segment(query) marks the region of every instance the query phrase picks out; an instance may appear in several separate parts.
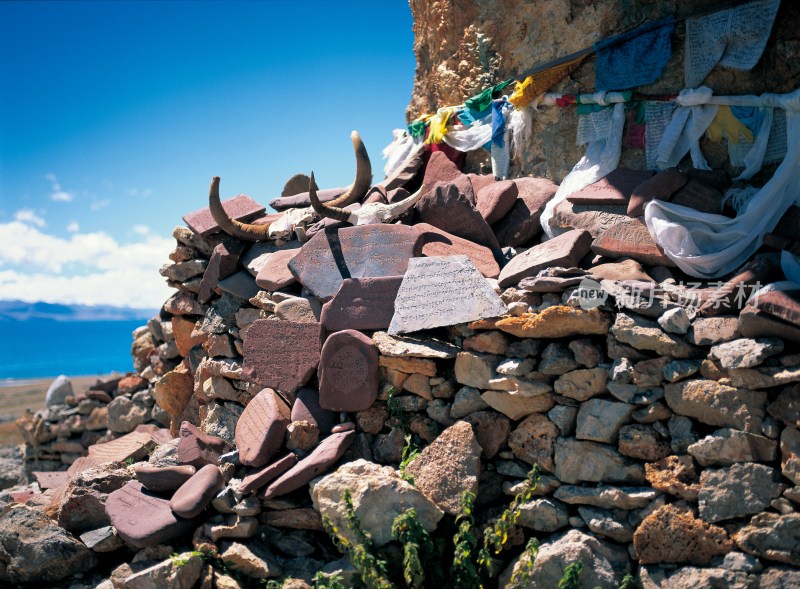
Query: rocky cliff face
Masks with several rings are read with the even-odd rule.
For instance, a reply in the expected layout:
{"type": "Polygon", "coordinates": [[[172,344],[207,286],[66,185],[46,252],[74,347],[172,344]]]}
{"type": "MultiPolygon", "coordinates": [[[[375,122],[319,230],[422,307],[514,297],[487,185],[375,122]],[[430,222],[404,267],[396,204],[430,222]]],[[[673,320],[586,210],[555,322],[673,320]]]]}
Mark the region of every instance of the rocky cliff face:
{"type": "MultiPolygon", "coordinates": [[[[504,0],[500,3],[489,0],[409,0],[413,16],[417,65],[414,91],[407,113],[409,120],[444,105],[457,104],[491,84],[507,79],[535,66],[590,46],[596,41],[637,27],[642,24],[672,14],[689,15],[710,5],[703,0],[679,0],[630,2],[626,0],[504,0]]],[[[785,1],[780,9],[769,43],[759,64],[751,72],[739,72],[718,67],[704,82],[717,94],[782,93],[796,89],[800,83],[800,5],[785,1]]],[[[577,117],[572,109],[543,108],[534,118],[533,136],[523,161],[512,166],[512,175],[545,176],[559,183],[583,154],[583,148],[575,145],[577,117]]],[[[659,82],[639,89],[643,93],[675,93],[683,88],[683,54],[685,26],[679,22],[672,37],[673,54],[659,82]]],[[[557,86],[555,90],[573,93],[594,92],[594,58],[590,56],[572,76],[557,86]]],[[[622,165],[644,169],[644,153],[640,150],[623,150],[622,165]]],[[[724,165],[726,158],[726,149],[703,145],[711,166],[724,165]]],[[[490,171],[487,157],[481,152],[474,152],[466,161],[470,170],[490,171]]]]}

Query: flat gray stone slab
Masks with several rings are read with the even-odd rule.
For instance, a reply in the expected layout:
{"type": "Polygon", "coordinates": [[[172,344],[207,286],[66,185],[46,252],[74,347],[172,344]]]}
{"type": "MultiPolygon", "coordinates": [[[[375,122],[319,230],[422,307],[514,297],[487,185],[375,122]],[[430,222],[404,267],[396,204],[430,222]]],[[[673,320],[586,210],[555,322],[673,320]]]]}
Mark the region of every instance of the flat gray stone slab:
{"type": "Polygon", "coordinates": [[[409,268],[403,280],[395,302],[395,312],[388,330],[388,334],[407,333],[438,327],[453,325],[503,315],[508,309],[486,280],[465,255],[433,258],[414,258],[409,261],[409,268]]]}

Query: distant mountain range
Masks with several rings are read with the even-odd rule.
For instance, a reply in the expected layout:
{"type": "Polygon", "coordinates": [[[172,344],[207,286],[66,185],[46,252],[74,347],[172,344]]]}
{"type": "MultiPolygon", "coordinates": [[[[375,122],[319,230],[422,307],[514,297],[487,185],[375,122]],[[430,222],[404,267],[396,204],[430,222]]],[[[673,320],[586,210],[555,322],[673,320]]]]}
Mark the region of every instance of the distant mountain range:
{"type": "Polygon", "coordinates": [[[111,321],[134,320],[146,320],[158,313],[155,309],[128,308],[103,305],[96,306],[57,304],[41,302],[5,301],[0,299],[0,321],[52,320],[59,321],[111,321]]]}

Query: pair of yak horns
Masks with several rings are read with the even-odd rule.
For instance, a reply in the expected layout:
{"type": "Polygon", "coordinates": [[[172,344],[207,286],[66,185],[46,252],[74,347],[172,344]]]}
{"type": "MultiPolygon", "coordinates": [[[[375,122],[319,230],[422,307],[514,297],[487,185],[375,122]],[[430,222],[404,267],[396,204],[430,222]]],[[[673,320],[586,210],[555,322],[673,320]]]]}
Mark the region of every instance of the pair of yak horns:
{"type": "MultiPolygon", "coordinates": [[[[345,193],[327,204],[322,204],[317,197],[313,171],[310,178],[309,187],[309,196],[312,206],[317,214],[339,220],[347,221],[349,213],[341,208],[353,203],[361,201],[371,186],[372,178],[371,164],[365,147],[358,133],[354,130],[351,134],[356,160],[356,173],[354,182],[345,193]]],[[[214,219],[223,231],[234,237],[248,241],[259,241],[267,239],[270,224],[255,224],[243,223],[231,217],[224,209],[221,203],[219,190],[220,178],[215,176],[211,182],[209,193],[209,208],[214,219]]]]}

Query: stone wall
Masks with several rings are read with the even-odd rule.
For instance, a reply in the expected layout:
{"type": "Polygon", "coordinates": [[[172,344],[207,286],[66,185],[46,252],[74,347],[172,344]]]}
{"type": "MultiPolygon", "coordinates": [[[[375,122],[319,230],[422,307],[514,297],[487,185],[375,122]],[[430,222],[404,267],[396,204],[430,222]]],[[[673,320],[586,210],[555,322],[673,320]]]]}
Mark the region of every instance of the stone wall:
{"type": "MultiPolygon", "coordinates": [[[[414,91],[406,114],[409,120],[445,105],[458,104],[491,84],[507,79],[535,66],[580,50],[597,41],[671,14],[690,14],[710,4],[701,0],[630,2],[626,0],[504,0],[500,3],[482,0],[410,0],[414,23],[417,64],[414,91]]],[[[800,88],[800,6],[793,2],[783,2],[763,57],[751,72],[741,72],[717,68],[704,82],[717,94],[784,93],[800,88]]],[[[533,137],[522,162],[512,166],[511,177],[526,175],[550,178],[559,183],[583,154],[583,148],[576,146],[577,116],[572,108],[564,109],[545,107],[534,118],[533,137]]],[[[683,88],[683,54],[685,25],[678,23],[672,36],[673,54],[659,82],[637,90],[650,94],[676,93],[683,88]]],[[[594,92],[594,57],[589,57],[573,75],[552,90],[576,93],[594,92]]],[[[703,147],[713,168],[726,164],[727,151],[705,141],[703,147]]],[[[643,150],[623,149],[622,165],[644,170],[643,150]]],[[[491,171],[484,152],[473,152],[468,159],[469,171],[491,171]]]]}

